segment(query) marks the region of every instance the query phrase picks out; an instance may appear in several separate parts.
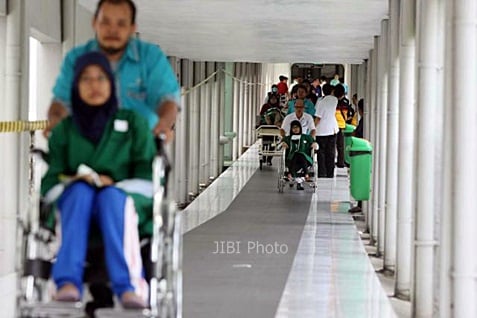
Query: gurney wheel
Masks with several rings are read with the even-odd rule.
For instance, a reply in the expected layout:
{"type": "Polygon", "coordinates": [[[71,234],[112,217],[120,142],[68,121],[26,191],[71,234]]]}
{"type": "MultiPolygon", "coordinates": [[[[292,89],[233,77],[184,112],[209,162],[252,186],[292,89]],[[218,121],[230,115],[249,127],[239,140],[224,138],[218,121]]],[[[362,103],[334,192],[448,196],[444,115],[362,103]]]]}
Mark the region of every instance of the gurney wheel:
{"type": "Polygon", "coordinates": [[[279,193],[283,193],[284,188],[285,184],[285,181],[283,180],[284,179],[279,177],[278,182],[278,189],[279,193]]]}

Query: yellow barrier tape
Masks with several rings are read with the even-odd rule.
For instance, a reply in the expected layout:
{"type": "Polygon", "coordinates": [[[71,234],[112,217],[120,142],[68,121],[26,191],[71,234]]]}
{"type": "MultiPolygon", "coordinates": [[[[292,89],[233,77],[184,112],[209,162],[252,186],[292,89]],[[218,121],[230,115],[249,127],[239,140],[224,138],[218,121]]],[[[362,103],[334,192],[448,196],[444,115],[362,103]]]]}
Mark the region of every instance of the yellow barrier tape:
{"type": "Polygon", "coordinates": [[[0,133],[9,132],[17,132],[30,131],[41,130],[45,129],[48,125],[48,121],[46,120],[43,120],[39,121],[16,121],[0,122],[0,133]]]}

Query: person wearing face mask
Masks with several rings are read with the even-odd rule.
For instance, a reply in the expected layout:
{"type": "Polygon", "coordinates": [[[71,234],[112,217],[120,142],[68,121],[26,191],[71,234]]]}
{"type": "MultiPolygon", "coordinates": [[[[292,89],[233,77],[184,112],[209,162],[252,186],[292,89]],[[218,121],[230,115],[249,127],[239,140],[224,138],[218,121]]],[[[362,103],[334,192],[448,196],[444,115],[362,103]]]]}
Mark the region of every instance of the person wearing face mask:
{"type": "Polygon", "coordinates": [[[284,137],[283,143],[283,147],[287,149],[285,157],[286,157],[286,164],[289,172],[288,177],[291,186],[293,185],[292,181],[296,182],[297,190],[304,190],[302,183],[309,178],[308,174],[306,172],[308,167],[313,164],[313,160],[310,155],[312,149],[317,149],[317,144],[311,136],[306,134],[302,134],[302,128],[299,120],[294,120],[291,124],[291,128],[290,135],[284,137]],[[304,178],[298,176],[300,170],[304,172],[304,178]]]}
{"type": "Polygon", "coordinates": [[[271,91],[269,91],[265,97],[263,105],[268,103],[271,96],[273,95],[278,97],[279,100],[278,87],[276,84],[273,84],[271,87],[271,91]]]}
{"type": "Polygon", "coordinates": [[[148,224],[152,213],[152,163],[156,150],[153,137],[144,118],[130,110],[118,109],[118,102],[116,97],[114,76],[108,59],[101,52],[89,52],[77,58],[75,65],[71,92],[72,114],[61,121],[52,131],[49,140],[50,161],[48,170],[42,181],[41,192],[46,201],[54,203],[59,213],[62,242],[52,272],[53,279],[58,288],[55,300],[60,301],[80,301],[82,293],[82,279],[91,223],[97,224],[103,240],[106,265],[113,290],[125,308],[144,308],[147,295],[147,284],[141,275],[143,270],[140,252],[138,225],[145,232],[152,233],[152,223],[148,224]]]}

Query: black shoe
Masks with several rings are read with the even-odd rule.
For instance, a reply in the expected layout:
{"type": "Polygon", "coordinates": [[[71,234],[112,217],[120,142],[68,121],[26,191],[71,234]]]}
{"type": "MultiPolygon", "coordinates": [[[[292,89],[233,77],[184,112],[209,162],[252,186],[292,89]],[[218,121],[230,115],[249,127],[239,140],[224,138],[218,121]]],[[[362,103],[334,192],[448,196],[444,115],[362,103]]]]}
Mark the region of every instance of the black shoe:
{"type": "Polygon", "coordinates": [[[304,190],[304,188],[301,183],[297,183],[297,190],[304,190]]]}
{"type": "Polygon", "coordinates": [[[362,212],[362,209],[358,206],[356,206],[348,210],[349,213],[358,213],[362,212]]]}
{"type": "Polygon", "coordinates": [[[272,166],[272,162],[270,161],[268,161],[267,164],[268,166],[272,166]]]}

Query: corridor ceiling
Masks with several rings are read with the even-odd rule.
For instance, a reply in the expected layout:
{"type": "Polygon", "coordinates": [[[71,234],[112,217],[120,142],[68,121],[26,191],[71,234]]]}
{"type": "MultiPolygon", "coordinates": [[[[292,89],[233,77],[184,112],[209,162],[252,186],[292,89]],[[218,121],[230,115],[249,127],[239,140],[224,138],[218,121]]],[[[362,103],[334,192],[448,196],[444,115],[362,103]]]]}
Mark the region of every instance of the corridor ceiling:
{"type": "MultiPolygon", "coordinates": [[[[273,63],[360,63],[369,56],[369,51],[373,46],[373,37],[380,34],[380,21],[388,15],[388,0],[303,0],[299,1],[287,0],[135,0],[138,8],[138,29],[141,38],[159,44],[168,55],[200,61],[229,61],[273,63]]],[[[79,3],[91,11],[95,9],[97,0],[80,0],[79,3]]]]}

